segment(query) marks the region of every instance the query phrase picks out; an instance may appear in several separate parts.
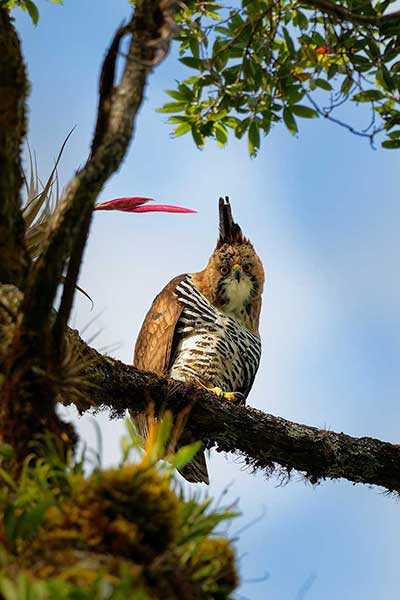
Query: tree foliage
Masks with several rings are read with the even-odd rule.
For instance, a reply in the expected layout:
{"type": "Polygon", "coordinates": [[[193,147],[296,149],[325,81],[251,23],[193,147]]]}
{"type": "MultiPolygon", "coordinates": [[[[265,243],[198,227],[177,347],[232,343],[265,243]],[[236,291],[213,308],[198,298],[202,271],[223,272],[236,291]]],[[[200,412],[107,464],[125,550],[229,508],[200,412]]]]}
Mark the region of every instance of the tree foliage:
{"type": "Polygon", "coordinates": [[[379,133],[384,139],[381,145],[386,148],[400,148],[400,113],[399,109],[400,73],[400,14],[382,16],[395,0],[379,1],[373,4],[370,0],[346,0],[336,4],[323,0],[296,2],[289,0],[244,0],[234,6],[216,2],[189,2],[177,16],[180,61],[192,70],[192,74],[167,93],[173,98],[159,110],[171,114],[168,121],[174,125],[174,136],[180,136],[190,131],[198,147],[203,147],[207,138],[214,138],[221,147],[227,143],[229,129],[238,138],[247,137],[250,155],[255,155],[260,146],[262,135],[267,136],[274,125],[282,123],[292,135],[298,134],[299,120],[325,117],[374,142],[379,133]],[[353,111],[343,109],[348,103],[352,109],[364,104],[370,109],[359,111],[365,124],[358,128],[353,122],[361,121],[353,111]]]}

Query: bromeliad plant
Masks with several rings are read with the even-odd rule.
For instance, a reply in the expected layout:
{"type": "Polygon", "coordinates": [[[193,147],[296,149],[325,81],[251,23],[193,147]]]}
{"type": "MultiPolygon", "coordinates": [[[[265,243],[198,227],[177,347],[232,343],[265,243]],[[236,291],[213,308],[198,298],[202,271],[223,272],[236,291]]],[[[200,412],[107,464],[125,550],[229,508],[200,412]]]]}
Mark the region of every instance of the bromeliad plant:
{"type": "Polygon", "coordinates": [[[85,460],[64,462],[54,441],[47,440],[48,453],[42,459],[33,461],[28,455],[19,478],[15,481],[1,468],[2,489],[0,499],[0,531],[2,550],[0,554],[0,592],[5,600],[18,599],[21,588],[27,589],[24,598],[71,598],[78,594],[80,598],[171,598],[228,599],[238,584],[232,541],[218,535],[217,526],[237,516],[234,507],[212,508],[210,500],[192,496],[186,499],[174,476],[175,468],[185,466],[199,449],[197,444],[181,448],[175,453],[167,450],[172,428],[172,416],[168,414],[154,425],[144,452],[135,463],[130,462],[131,455],[141,453],[137,435],[131,423],[127,420],[127,434],[123,439],[123,458],[119,468],[103,470],[99,463],[90,476],[84,476],[85,460]],[[159,462],[160,458],[167,458],[168,462],[159,462]]]}

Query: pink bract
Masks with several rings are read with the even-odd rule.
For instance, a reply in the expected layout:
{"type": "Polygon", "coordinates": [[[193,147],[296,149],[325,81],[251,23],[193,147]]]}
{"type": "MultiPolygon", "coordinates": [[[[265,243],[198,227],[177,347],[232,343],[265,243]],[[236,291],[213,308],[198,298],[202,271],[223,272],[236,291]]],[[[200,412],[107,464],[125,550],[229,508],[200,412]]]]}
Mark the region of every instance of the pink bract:
{"type": "Polygon", "coordinates": [[[172,205],[158,205],[144,206],[144,204],[155,200],[151,198],[139,197],[126,197],[124,198],[119,198],[97,204],[94,210],[115,210],[127,212],[159,212],[182,213],[197,213],[195,210],[172,205]]]}

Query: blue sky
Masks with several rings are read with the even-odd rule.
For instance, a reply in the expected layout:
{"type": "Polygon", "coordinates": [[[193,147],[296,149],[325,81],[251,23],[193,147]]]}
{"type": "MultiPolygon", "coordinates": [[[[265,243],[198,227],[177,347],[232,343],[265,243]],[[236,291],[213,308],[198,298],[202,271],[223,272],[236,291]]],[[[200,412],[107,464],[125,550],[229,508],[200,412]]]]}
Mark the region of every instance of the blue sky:
{"type": "MultiPolygon", "coordinates": [[[[189,137],[173,140],[163,115],[153,112],[164,100],[164,93],[185,71],[178,65],[175,52],[150,77],[133,144],[121,169],[107,184],[100,197],[104,200],[127,195],[142,195],[195,208],[198,215],[96,213],[79,282],[96,302],[92,313],[88,301],[77,295],[72,323],[81,329],[96,315],[97,319],[85,332],[86,339],[97,333],[93,344],[130,363],[135,339],[152,298],[173,275],[203,268],[217,238],[217,202],[219,195],[230,195],[236,219],[253,242],[264,262],[267,278],[261,322],[263,353],[261,367],[248,402],[263,410],[297,421],[358,436],[367,435],[399,443],[400,405],[399,401],[400,291],[398,272],[400,213],[398,198],[398,153],[371,149],[365,141],[324,121],[301,122],[300,135],[294,139],[279,125],[265,141],[257,159],[248,158],[246,144],[233,139],[223,151],[210,142],[203,151],[197,150],[189,137]]],[[[237,544],[243,582],[238,597],[254,600],[356,600],[386,600],[398,594],[400,579],[398,564],[400,521],[398,503],[375,488],[328,481],[314,488],[295,475],[286,487],[245,470],[239,459],[213,453],[210,460],[211,494],[216,497],[227,487],[226,502],[239,498],[243,517],[230,526],[231,535],[259,516],[258,522],[241,532],[237,544]]],[[[36,30],[24,14],[16,15],[31,82],[29,140],[36,152],[42,179],[48,174],[60,146],[69,130],[76,125],[60,165],[60,178],[64,185],[87,157],[95,115],[99,67],[114,30],[129,13],[127,0],[66,1],[63,7],[40,1],[41,19],[36,30]]],[[[103,431],[105,465],[119,459],[118,441],[124,426],[104,414],[96,417],[103,431]]],[[[96,444],[89,417],[76,421],[88,444],[96,444]]]]}

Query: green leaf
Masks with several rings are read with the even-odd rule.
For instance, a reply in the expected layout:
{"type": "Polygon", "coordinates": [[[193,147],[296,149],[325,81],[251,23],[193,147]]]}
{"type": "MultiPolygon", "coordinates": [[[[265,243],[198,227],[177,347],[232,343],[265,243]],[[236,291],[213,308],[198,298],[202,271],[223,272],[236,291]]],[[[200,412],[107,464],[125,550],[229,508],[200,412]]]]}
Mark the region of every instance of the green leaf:
{"type": "Polygon", "coordinates": [[[210,113],[209,117],[208,117],[210,121],[218,121],[222,119],[227,115],[228,111],[225,109],[220,109],[222,110],[218,110],[215,112],[210,113]]]}
{"type": "Polygon", "coordinates": [[[295,115],[305,118],[316,118],[319,116],[317,111],[309,107],[302,105],[294,105],[290,107],[292,111],[295,115]]]}
{"type": "Polygon", "coordinates": [[[198,441],[180,448],[169,461],[171,465],[174,469],[180,469],[190,463],[202,446],[201,442],[198,441]]]}
{"type": "Polygon", "coordinates": [[[176,127],[173,133],[174,137],[179,137],[185,134],[191,130],[192,128],[191,124],[188,122],[184,122],[186,123],[182,123],[176,127]]]}
{"type": "Polygon", "coordinates": [[[241,121],[237,118],[232,116],[228,116],[223,119],[223,124],[230,128],[235,129],[237,128],[240,122],[241,121]]]}
{"type": "Polygon", "coordinates": [[[39,13],[38,9],[34,3],[30,0],[24,0],[24,3],[29,14],[35,26],[37,25],[39,18],[39,13]]]}
{"type": "Polygon", "coordinates": [[[3,574],[0,577],[0,591],[5,600],[18,600],[17,588],[15,584],[11,580],[6,578],[3,574]]]}
{"type": "Polygon", "coordinates": [[[14,455],[14,451],[13,447],[8,444],[4,443],[0,445],[0,457],[8,459],[12,457],[14,455]]]}
{"type": "Polygon", "coordinates": [[[396,130],[394,131],[389,133],[389,138],[393,139],[400,138],[400,130],[396,130]]]}
{"type": "Polygon", "coordinates": [[[192,136],[196,145],[200,148],[204,147],[204,137],[198,129],[197,127],[192,125],[192,136]]]}
{"type": "Polygon", "coordinates": [[[341,85],[341,91],[342,95],[346,96],[349,92],[351,89],[353,85],[353,82],[352,77],[348,76],[343,80],[343,81],[341,85]]]}
{"type": "Polygon", "coordinates": [[[176,100],[182,101],[183,97],[180,91],[176,90],[165,90],[165,91],[168,95],[176,100]]]}
{"type": "Polygon", "coordinates": [[[294,13],[293,19],[293,23],[294,25],[298,25],[302,30],[306,30],[308,26],[308,20],[306,16],[299,10],[295,10],[294,13]]]}
{"type": "Polygon", "coordinates": [[[295,135],[298,131],[297,125],[292,112],[288,107],[284,107],[283,112],[283,119],[286,126],[289,131],[292,135],[295,135]]]}
{"type": "Polygon", "coordinates": [[[247,117],[237,125],[235,132],[235,136],[239,139],[241,139],[247,130],[249,126],[251,121],[250,117],[247,117]]]}
{"type": "Polygon", "coordinates": [[[378,90],[368,90],[366,91],[360,92],[356,94],[352,97],[352,100],[358,102],[367,102],[376,101],[380,100],[386,96],[380,91],[378,90]]]}
{"type": "Polygon", "coordinates": [[[216,138],[219,146],[222,147],[227,143],[228,136],[226,128],[220,123],[215,123],[214,127],[215,133],[216,138]]]}
{"type": "Polygon", "coordinates": [[[256,156],[258,150],[260,146],[260,136],[259,125],[257,121],[253,120],[250,125],[248,135],[248,147],[250,156],[256,156]]]}
{"type": "Polygon", "coordinates": [[[0,478],[2,478],[6,484],[10,486],[10,488],[14,490],[16,489],[16,485],[14,481],[7,471],[0,467],[0,478]]]}
{"type": "Polygon", "coordinates": [[[169,102],[164,104],[161,108],[156,109],[156,112],[163,113],[168,113],[183,112],[188,104],[185,102],[169,102]]]}
{"type": "Polygon", "coordinates": [[[331,84],[327,81],[323,79],[317,78],[319,79],[315,79],[314,82],[318,87],[327,91],[331,91],[333,89],[331,84]]]}
{"type": "Polygon", "coordinates": [[[293,41],[286,27],[282,27],[282,29],[284,36],[287,48],[290,55],[293,56],[295,55],[295,49],[293,41]]]}
{"type": "Polygon", "coordinates": [[[390,139],[382,142],[382,147],[388,149],[396,149],[400,148],[400,139],[390,139]]]}
{"type": "Polygon", "coordinates": [[[179,59],[183,64],[191,68],[199,70],[202,70],[203,65],[203,61],[201,59],[193,57],[184,57],[179,59]]]}
{"type": "Polygon", "coordinates": [[[379,47],[375,41],[371,38],[369,38],[368,43],[369,53],[367,49],[367,52],[373,60],[379,60],[380,58],[380,51],[379,47]]]}

